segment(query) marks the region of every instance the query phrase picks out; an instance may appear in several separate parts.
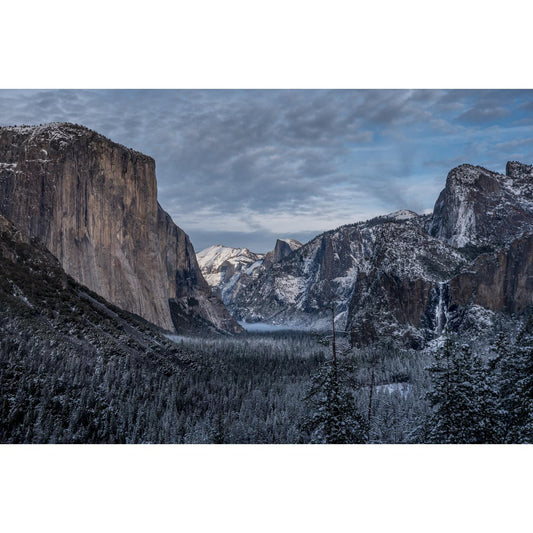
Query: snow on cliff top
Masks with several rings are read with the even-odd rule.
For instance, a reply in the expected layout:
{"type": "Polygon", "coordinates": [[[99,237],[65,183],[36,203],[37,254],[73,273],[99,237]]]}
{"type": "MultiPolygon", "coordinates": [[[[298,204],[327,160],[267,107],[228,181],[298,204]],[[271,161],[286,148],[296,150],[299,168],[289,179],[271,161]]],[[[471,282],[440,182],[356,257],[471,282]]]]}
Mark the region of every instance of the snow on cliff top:
{"type": "Polygon", "coordinates": [[[286,238],[282,239],[278,239],[281,241],[286,243],[290,246],[291,250],[295,250],[301,247],[302,245],[303,244],[294,239],[289,238],[286,238]]]}
{"type": "Polygon", "coordinates": [[[483,174],[496,179],[506,191],[524,200],[530,200],[533,190],[533,167],[517,162],[507,162],[507,169],[511,168],[514,171],[512,175],[495,172],[480,166],[465,164],[456,167],[449,172],[447,180],[447,188],[450,184],[454,184],[454,192],[460,194],[462,187],[470,188],[475,187],[480,175],[483,174]]]}
{"type": "Polygon", "coordinates": [[[418,218],[419,216],[418,214],[412,211],[404,209],[391,213],[383,216],[383,218],[392,219],[400,221],[413,219],[414,218],[418,218]]]}
{"type": "Polygon", "coordinates": [[[25,135],[30,142],[39,138],[45,136],[50,140],[56,140],[68,143],[85,134],[91,131],[82,126],[69,123],[62,123],[58,122],[54,123],[35,125],[7,126],[0,129],[3,131],[8,131],[20,135],[25,135]]]}
{"type": "Polygon", "coordinates": [[[20,135],[26,136],[25,143],[37,142],[41,139],[45,138],[49,141],[59,141],[61,147],[67,146],[79,138],[90,135],[106,141],[127,151],[149,159],[154,159],[149,156],[138,151],[111,140],[103,135],[82,125],[66,122],[54,122],[45,124],[33,125],[5,126],[0,127],[0,134],[5,131],[20,135]]]}
{"type": "Polygon", "coordinates": [[[512,175],[491,171],[483,167],[465,164],[455,168],[450,171],[447,182],[447,187],[452,183],[454,195],[461,201],[468,199],[472,191],[484,194],[494,200],[499,197],[500,206],[508,210],[515,204],[528,211],[533,210],[533,167],[517,162],[507,162],[507,170],[511,167],[514,171],[512,175]],[[500,191],[485,192],[477,186],[479,177],[483,174],[496,180],[500,187],[500,191]]]}
{"type": "Polygon", "coordinates": [[[255,254],[246,248],[232,248],[218,244],[207,248],[197,253],[198,264],[203,272],[212,272],[217,270],[221,265],[227,261],[234,265],[241,264],[251,264],[263,257],[261,254],[255,254]]]}

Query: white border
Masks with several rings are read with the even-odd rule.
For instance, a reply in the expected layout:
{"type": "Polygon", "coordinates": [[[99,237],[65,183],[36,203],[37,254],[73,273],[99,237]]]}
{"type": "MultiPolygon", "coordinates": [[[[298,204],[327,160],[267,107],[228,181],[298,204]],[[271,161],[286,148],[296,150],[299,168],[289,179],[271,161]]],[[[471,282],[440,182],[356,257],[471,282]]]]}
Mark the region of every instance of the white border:
{"type": "Polygon", "coordinates": [[[5,531],[75,532],[114,531],[228,531],[232,532],[333,531],[355,530],[417,532],[481,531],[486,532],[518,531],[530,521],[530,492],[524,488],[533,475],[530,446],[252,446],[241,445],[215,446],[70,446],[5,446],[1,449],[2,479],[0,494],[3,508],[1,522],[10,526],[5,531]]]}
{"type": "Polygon", "coordinates": [[[250,0],[140,1],[94,0],[79,7],[66,0],[17,2],[2,5],[2,88],[465,88],[531,88],[530,50],[531,20],[524,1],[508,0],[505,4],[463,0],[429,3],[425,0],[382,0],[378,2],[338,0],[273,0],[257,3],[250,0]]]}
{"type": "MultiPolygon", "coordinates": [[[[70,1],[28,2],[2,5],[2,72],[0,86],[9,88],[531,88],[530,19],[523,3],[513,0],[500,4],[451,0],[432,4],[425,1],[269,1],[124,2],[96,0],[77,7],[70,1]]],[[[232,531],[342,531],[346,530],[397,531],[515,531],[530,523],[528,485],[532,477],[531,446],[414,447],[210,446],[1,446],[0,451],[2,522],[4,531],[232,531]]]]}

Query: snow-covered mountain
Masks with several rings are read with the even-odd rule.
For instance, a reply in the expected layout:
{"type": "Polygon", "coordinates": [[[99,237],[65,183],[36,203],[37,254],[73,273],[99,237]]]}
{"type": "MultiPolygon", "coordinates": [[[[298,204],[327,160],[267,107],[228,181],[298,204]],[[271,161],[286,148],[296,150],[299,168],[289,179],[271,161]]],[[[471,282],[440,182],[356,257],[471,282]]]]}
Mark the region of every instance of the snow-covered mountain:
{"type": "Polygon", "coordinates": [[[256,268],[262,265],[265,254],[256,254],[245,248],[232,248],[218,244],[203,250],[197,253],[197,261],[204,277],[214,291],[222,300],[231,298],[231,292],[235,285],[242,276],[251,276],[256,268]]]}
{"type": "Polygon", "coordinates": [[[533,209],[533,167],[517,162],[507,162],[505,176],[482,167],[465,164],[453,169],[448,175],[445,188],[441,193],[435,205],[434,212],[430,227],[430,233],[456,247],[475,246],[484,246],[493,247],[505,244],[525,233],[532,231],[533,209]]]}
{"type": "Polygon", "coordinates": [[[197,254],[197,260],[203,275],[215,294],[225,302],[233,302],[246,287],[253,285],[261,271],[270,269],[272,265],[280,261],[302,246],[300,242],[294,239],[277,239],[274,249],[266,254],[253,253],[248,248],[233,248],[221,245],[215,245],[203,250],[197,254]]]}
{"type": "Polygon", "coordinates": [[[280,261],[302,246],[302,243],[294,239],[277,239],[276,244],[273,250],[266,254],[265,259],[265,263],[276,263],[280,261]]]}
{"type": "Polygon", "coordinates": [[[257,269],[255,282],[242,287],[226,305],[238,319],[249,321],[263,321],[300,327],[319,328],[328,324],[331,304],[335,304],[339,327],[356,328],[356,322],[364,320],[371,310],[393,309],[391,331],[397,322],[411,320],[414,325],[433,330],[437,327],[437,320],[425,320],[424,315],[430,300],[439,300],[433,287],[456,273],[467,260],[462,254],[444,242],[429,235],[424,228],[428,217],[404,210],[364,222],[345,226],[318,236],[277,263],[257,269]]]}
{"type": "Polygon", "coordinates": [[[379,337],[391,337],[411,346],[420,346],[441,332],[447,323],[456,327],[468,323],[470,313],[483,309],[493,312],[521,313],[533,305],[533,167],[510,161],[505,175],[470,165],[461,165],[450,172],[444,189],[437,200],[433,215],[421,215],[405,210],[325,232],[303,245],[278,254],[271,252],[247,274],[232,279],[231,288],[224,293],[224,302],[236,318],[250,322],[259,321],[290,326],[314,328],[327,327],[333,302],[339,327],[351,331],[354,342],[366,343],[379,337]]]}

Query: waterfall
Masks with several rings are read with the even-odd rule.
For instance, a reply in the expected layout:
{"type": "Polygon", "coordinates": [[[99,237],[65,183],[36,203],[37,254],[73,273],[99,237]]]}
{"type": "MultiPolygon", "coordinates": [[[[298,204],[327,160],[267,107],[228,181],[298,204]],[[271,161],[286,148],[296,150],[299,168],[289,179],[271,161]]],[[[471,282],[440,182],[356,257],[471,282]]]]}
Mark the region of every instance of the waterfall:
{"type": "Polygon", "coordinates": [[[438,282],[438,299],[435,311],[435,320],[436,326],[435,330],[437,334],[441,333],[446,323],[447,315],[445,307],[444,296],[445,286],[445,282],[438,282]]]}

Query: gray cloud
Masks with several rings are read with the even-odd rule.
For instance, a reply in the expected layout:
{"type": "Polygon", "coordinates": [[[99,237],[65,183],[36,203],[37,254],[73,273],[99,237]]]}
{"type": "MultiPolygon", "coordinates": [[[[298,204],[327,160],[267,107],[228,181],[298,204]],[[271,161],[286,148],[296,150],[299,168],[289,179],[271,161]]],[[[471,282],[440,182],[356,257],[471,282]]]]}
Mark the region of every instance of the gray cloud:
{"type": "Polygon", "coordinates": [[[324,91],[294,90],[266,91],[115,90],[93,91],[0,91],[0,115],[2,124],[31,124],[63,120],[83,124],[120,143],[153,156],[156,161],[160,201],[182,227],[199,240],[225,236],[233,241],[263,243],[275,237],[269,232],[273,224],[287,236],[321,231],[362,217],[406,207],[420,211],[433,206],[436,183],[443,184],[448,170],[458,162],[504,165],[508,154],[531,157],[531,146],[522,140],[531,138],[530,124],[533,117],[533,91],[355,90],[324,91]],[[212,228],[214,216],[229,228],[212,228]]]}
{"type": "Polygon", "coordinates": [[[458,120],[474,124],[491,122],[505,117],[511,113],[508,110],[502,107],[496,107],[481,105],[483,106],[476,106],[461,114],[458,118],[458,120]]]}

